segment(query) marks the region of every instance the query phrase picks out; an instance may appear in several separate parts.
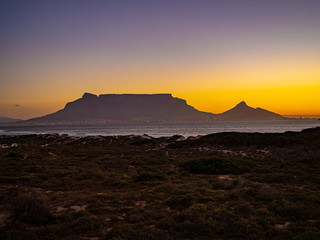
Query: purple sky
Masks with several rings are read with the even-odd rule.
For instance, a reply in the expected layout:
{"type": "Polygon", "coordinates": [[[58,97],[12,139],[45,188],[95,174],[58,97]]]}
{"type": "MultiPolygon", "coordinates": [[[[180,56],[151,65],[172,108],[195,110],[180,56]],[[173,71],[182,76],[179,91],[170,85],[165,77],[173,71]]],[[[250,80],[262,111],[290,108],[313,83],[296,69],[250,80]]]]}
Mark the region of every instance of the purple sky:
{"type": "Polygon", "coordinates": [[[94,93],[149,92],[172,92],[179,95],[186,96],[193,91],[201,92],[197,85],[213,90],[220,86],[225,88],[239,85],[269,87],[270,83],[280,82],[289,87],[291,81],[296,84],[319,81],[320,31],[320,0],[250,0],[193,0],[148,0],[126,1],[64,0],[40,1],[26,0],[5,0],[0,2],[0,77],[1,81],[0,100],[0,115],[6,114],[9,105],[12,105],[10,98],[15,97],[15,104],[32,104],[38,100],[32,98],[36,93],[43,92],[42,101],[58,106],[53,100],[43,98],[49,93],[57,96],[62,102],[68,99],[61,96],[67,93],[60,90],[62,85],[69,89],[70,97],[81,96],[83,91],[102,91],[94,93]],[[82,77],[91,76],[91,86],[82,77]],[[79,79],[75,88],[75,79],[79,79]],[[180,88],[182,82],[186,88],[180,88]],[[251,69],[257,72],[251,74],[251,69]],[[147,83],[147,79],[153,83],[147,83]]]}
{"type": "Polygon", "coordinates": [[[105,47],[141,45],[146,44],[158,44],[162,42],[182,41],[215,36],[234,37],[248,37],[260,33],[269,32],[276,39],[278,34],[282,32],[294,32],[302,35],[314,31],[319,38],[320,1],[314,0],[274,0],[264,1],[254,0],[194,1],[186,0],[154,1],[150,0],[144,1],[124,1],[120,0],[110,1],[85,1],[77,0],[73,1],[63,0],[47,1],[43,0],[37,1],[11,1],[1,1],[0,6],[1,26],[1,51],[14,51],[21,48],[35,48],[39,51],[46,49],[77,47],[103,46],[105,47]]]}

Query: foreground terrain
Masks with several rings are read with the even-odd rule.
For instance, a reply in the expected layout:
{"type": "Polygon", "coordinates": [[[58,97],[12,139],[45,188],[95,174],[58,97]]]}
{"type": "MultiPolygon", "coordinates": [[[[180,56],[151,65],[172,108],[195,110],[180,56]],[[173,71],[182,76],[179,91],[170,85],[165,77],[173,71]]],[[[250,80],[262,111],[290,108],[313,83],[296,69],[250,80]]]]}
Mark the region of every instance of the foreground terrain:
{"type": "Polygon", "coordinates": [[[223,133],[185,139],[180,136],[153,138],[146,136],[85,137],[81,138],[57,135],[0,136],[0,143],[10,145],[17,143],[18,147],[0,149],[0,239],[147,239],[291,239],[295,240],[320,239],[320,127],[296,133],[290,132],[282,134],[234,133],[223,133]]]}

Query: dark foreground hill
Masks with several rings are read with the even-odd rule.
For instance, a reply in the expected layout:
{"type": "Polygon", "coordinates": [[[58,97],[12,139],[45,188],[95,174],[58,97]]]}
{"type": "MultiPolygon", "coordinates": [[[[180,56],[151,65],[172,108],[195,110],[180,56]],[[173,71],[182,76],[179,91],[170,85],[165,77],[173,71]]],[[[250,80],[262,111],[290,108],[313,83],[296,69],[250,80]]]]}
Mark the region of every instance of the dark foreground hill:
{"type": "Polygon", "coordinates": [[[138,122],[199,122],[222,121],[255,121],[282,120],[287,119],[280,115],[260,108],[255,109],[248,106],[243,102],[239,104],[234,108],[221,114],[217,114],[202,112],[187,104],[185,100],[173,97],[171,94],[110,94],[96,95],[85,93],[81,98],[73,102],[67,103],[64,109],[46,116],[22,122],[28,124],[59,124],[82,123],[138,122]]]}
{"type": "Polygon", "coordinates": [[[0,239],[115,239],[183,240],[188,239],[206,240],[211,239],[276,239],[303,240],[320,239],[320,127],[296,133],[292,132],[280,134],[240,133],[223,133],[185,139],[180,136],[154,138],[146,136],[82,137],[71,137],[64,135],[0,136],[0,143],[7,144],[18,143],[18,148],[0,149],[0,239]]]}

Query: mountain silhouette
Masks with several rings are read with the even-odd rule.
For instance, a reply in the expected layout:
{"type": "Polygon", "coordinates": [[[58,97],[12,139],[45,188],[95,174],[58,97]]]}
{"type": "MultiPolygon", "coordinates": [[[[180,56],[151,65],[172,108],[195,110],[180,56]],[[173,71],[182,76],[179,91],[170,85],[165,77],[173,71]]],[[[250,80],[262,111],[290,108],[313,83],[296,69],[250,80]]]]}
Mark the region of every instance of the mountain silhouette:
{"type": "Polygon", "coordinates": [[[278,120],[285,120],[286,118],[280,115],[261,108],[254,108],[250,107],[243,101],[242,101],[233,108],[223,113],[219,114],[219,120],[234,121],[232,120],[245,121],[259,121],[278,120]]]}
{"type": "Polygon", "coordinates": [[[172,94],[103,94],[98,96],[90,93],[85,93],[80,99],[66,104],[65,108],[55,113],[47,115],[43,117],[28,120],[28,122],[47,123],[97,123],[120,122],[178,122],[201,121],[211,121],[214,114],[199,111],[187,104],[185,100],[172,97],[172,94]]]}
{"type": "Polygon", "coordinates": [[[82,123],[106,123],[129,122],[199,122],[222,121],[254,121],[277,120],[282,120],[287,119],[280,115],[260,108],[254,108],[247,106],[246,102],[241,102],[233,108],[221,114],[216,114],[200,111],[189,105],[182,99],[174,97],[170,94],[103,94],[98,96],[90,93],[85,93],[81,98],[67,104],[63,109],[51,114],[45,116],[24,121],[24,123],[35,124],[59,124],[82,123]]]}
{"type": "Polygon", "coordinates": [[[0,123],[11,123],[21,121],[21,119],[16,119],[3,116],[0,116],[0,123]]]}

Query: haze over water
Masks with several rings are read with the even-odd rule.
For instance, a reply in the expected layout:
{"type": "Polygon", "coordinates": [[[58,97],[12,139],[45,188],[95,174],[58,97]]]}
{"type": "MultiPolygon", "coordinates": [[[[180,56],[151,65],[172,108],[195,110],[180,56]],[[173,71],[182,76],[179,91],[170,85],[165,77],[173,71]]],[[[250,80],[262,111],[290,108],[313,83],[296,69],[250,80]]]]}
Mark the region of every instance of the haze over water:
{"type": "Polygon", "coordinates": [[[300,131],[307,128],[320,127],[320,120],[291,120],[289,121],[278,121],[256,122],[225,122],[203,123],[151,123],[147,124],[143,123],[137,124],[116,124],[82,125],[74,125],[42,126],[4,127],[0,128],[0,135],[15,135],[38,134],[56,133],[61,134],[67,134],[71,136],[95,136],[100,135],[104,136],[125,135],[142,135],[146,134],[153,137],[157,137],[179,135],[186,137],[193,136],[204,135],[221,132],[249,132],[272,133],[280,133],[288,131],[300,131]]]}

